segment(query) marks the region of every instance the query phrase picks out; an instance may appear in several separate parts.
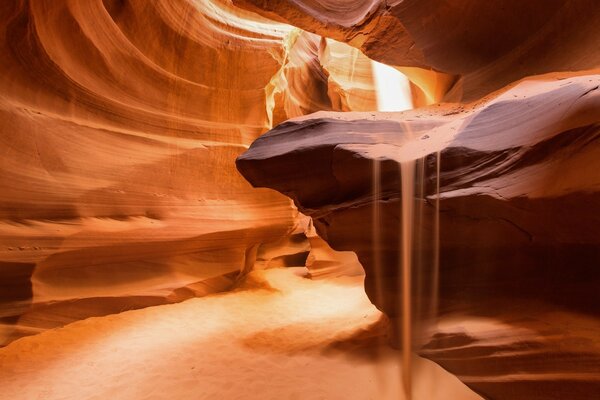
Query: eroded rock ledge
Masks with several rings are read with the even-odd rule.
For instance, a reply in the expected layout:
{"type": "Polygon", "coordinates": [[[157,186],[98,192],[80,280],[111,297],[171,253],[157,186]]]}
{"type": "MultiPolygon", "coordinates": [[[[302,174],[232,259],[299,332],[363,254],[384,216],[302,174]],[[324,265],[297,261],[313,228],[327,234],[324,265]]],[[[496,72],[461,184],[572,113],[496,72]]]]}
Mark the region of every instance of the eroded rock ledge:
{"type": "MultiPolygon", "coordinates": [[[[439,321],[461,313],[463,328],[448,332],[441,326],[421,352],[454,372],[477,391],[492,398],[528,399],[583,398],[600,388],[600,381],[594,373],[600,366],[600,343],[584,333],[600,328],[597,318],[583,319],[587,322],[568,324],[584,315],[599,315],[597,287],[600,275],[600,78],[596,71],[574,76],[540,76],[519,83],[472,105],[443,105],[401,113],[320,113],[283,123],[255,141],[248,151],[237,159],[238,170],[256,187],[270,187],[292,198],[302,212],[312,217],[319,234],[338,250],[355,250],[367,274],[365,288],[372,302],[394,320],[398,315],[401,200],[399,162],[418,157],[417,170],[423,170],[423,180],[418,179],[415,192],[416,228],[423,239],[415,257],[419,261],[413,287],[431,287],[431,270],[436,190],[436,153],[441,155],[440,194],[440,232],[439,321]],[[381,270],[375,268],[373,247],[373,204],[381,206],[381,270]],[[470,316],[503,320],[505,327],[466,333],[470,316]],[[373,165],[376,160],[381,167],[381,193],[373,195],[373,165]],[[521,328],[537,333],[527,340],[518,332],[521,328]],[[507,342],[493,341],[505,334],[507,342]],[[538,309],[534,316],[525,309],[538,309]],[[562,311],[559,319],[549,316],[562,311]],[[579,341],[586,346],[567,345],[579,341]],[[575,363],[575,356],[587,361],[575,363]],[[516,384],[502,385],[512,379],[516,384]]],[[[431,292],[416,290],[415,302],[417,316],[430,307],[431,292]]]]}

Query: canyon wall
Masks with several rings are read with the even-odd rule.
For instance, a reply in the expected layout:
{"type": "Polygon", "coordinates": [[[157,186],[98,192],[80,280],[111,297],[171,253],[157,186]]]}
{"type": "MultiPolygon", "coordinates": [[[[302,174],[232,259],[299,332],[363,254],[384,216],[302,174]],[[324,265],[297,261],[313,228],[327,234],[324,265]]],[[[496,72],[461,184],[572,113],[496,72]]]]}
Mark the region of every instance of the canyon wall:
{"type": "Polygon", "coordinates": [[[276,122],[322,109],[339,110],[370,108],[375,99],[367,63],[350,63],[346,57],[359,51],[343,44],[345,55],[336,57],[322,38],[233,7],[229,1],[62,0],[58,1],[23,0],[0,3],[0,114],[0,344],[82,318],[175,301],[227,289],[256,262],[265,266],[273,259],[303,262],[311,248],[299,225],[298,213],[287,198],[267,189],[254,190],[235,170],[234,160],[250,143],[276,122]],[[296,231],[304,245],[298,247],[286,239],[296,231]]]}

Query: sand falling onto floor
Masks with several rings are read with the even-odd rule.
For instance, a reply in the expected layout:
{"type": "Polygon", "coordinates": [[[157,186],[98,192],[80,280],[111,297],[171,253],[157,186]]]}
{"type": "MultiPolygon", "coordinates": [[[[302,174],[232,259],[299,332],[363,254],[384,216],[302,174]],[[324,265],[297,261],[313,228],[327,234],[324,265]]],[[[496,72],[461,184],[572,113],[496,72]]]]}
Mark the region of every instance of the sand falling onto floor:
{"type": "MultiPolygon", "coordinates": [[[[159,306],[76,322],[60,329],[21,339],[0,350],[0,392],[3,399],[257,399],[402,399],[399,353],[381,343],[381,314],[370,303],[364,293],[361,277],[346,277],[330,280],[312,281],[304,277],[305,268],[289,268],[253,272],[242,288],[232,292],[189,300],[179,304],[159,306]]],[[[413,399],[481,399],[456,378],[432,362],[413,356],[413,399]]]]}

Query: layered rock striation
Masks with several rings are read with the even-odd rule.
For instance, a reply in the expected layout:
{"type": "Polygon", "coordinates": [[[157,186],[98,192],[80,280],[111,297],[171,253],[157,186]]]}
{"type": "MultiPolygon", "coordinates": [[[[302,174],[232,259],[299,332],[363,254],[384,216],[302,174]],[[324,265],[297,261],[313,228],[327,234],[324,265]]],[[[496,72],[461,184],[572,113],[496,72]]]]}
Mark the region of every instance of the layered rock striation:
{"type": "MultiPolygon", "coordinates": [[[[63,325],[74,320],[176,301],[229,288],[239,276],[252,268],[257,258],[261,265],[276,259],[302,260],[310,248],[301,249],[286,238],[297,233],[300,220],[289,200],[270,190],[253,190],[235,169],[234,160],[258,136],[279,121],[323,109],[336,110],[367,107],[375,101],[370,72],[342,57],[325,59],[329,46],[320,37],[233,7],[228,0],[194,1],[92,0],[22,1],[0,3],[0,170],[0,345],[24,335],[63,325]]],[[[359,51],[338,43],[348,55],[359,51]]],[[[301,247],[310,247],[305,236],[301,247]]]]}
{"type": "Polygon", "coordinates": [[[265,87],[282,64],[272,55],[283,54],[282,33],[259,20],[249,25],[223,2],[200,6],[185,2],[101,1],[28,1],[4,2],[0,7],[2,59],[0,65],[1,158],[0,163],[0,280],[3,286],[0,309],[3,325],[0,343],[82,318],[175,301],[229,287],[257,245],[286,234],[294,225],[294,212],[285,199],[267,191],[254,191],[238,176],[231,162],[249,142],[269,127],[265,87]],[[244,79],[238,72],[243,66],[254,71],[253,80],[244,79]]]}

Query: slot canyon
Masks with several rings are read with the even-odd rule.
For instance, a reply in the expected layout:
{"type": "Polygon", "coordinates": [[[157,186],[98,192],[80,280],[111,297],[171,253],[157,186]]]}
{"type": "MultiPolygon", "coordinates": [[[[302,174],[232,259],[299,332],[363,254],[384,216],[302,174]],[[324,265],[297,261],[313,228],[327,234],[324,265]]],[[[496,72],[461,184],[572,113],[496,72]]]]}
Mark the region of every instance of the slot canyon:
{"type": "Polygon", "coordinates": [[[2,0],[0,8],[0,400],[277,399],[318,400],[588,400],[600,398],[600,2],[590,0],[2,0]]]}

